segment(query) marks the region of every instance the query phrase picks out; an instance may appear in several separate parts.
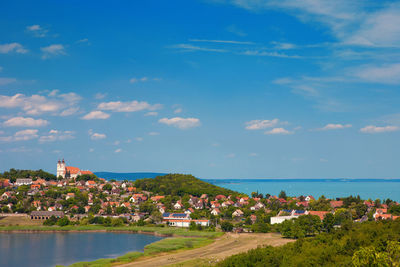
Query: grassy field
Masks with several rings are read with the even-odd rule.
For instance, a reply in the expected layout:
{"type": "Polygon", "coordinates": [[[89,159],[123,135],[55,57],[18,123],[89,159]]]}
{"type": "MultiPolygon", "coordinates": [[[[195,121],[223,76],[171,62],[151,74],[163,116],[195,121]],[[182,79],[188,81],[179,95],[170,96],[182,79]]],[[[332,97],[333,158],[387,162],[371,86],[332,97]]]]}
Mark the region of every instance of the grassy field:
{"type": "Polygon", "coordinates": [[[42,221],[32,220],[27,216],[10,216],[8,217],[0,217],[0,227],[5,226],[23,226],[21,225],[28,226],[38,226],[42,225],[42,221]]]}

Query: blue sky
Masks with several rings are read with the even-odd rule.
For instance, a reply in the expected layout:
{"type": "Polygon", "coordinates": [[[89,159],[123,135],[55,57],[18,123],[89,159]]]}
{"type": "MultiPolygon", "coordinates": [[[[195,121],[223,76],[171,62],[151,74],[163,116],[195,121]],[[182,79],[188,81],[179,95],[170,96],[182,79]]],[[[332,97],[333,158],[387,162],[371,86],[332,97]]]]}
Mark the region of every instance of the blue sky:
{"type": "Polygon", "coordinates": [[[8,1],[0,6],[0,171],[12,168],[41,168],[54,172],[58,158],[65,158],[68,165],[97,171],[135,172],[144,171],[190,173],[203,178],[400,178],[398,163],[400,152],[400,1],[325,1],[259,0],[149,1],[8,1]]]}

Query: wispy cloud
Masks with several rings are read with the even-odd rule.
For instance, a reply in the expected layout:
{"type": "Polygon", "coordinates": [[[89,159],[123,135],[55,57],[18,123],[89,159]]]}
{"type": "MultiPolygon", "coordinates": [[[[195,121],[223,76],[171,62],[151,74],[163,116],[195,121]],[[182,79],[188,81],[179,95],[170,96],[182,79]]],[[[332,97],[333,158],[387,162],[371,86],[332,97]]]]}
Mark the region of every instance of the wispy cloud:
{"type": "Polygon", "coordinates": [[[171,48],[178,49],[185,52],[190,51],[201,51],[210,52],[225,53],[229,51],[225,49],[213,48],[204,47],[196,46],[189,44],[176,44],[178,45],[174,45],[170,46],[171,48]]]}
{"type": "Polygon", "coordinates": [[[190,42],[197,42],[214,43],[231,44],[245,45],[249,45],[256,44],[250,41],[245,41],[227,40],[218,40],[200,39],[189,39],[190,42]]]}
{"type": "Polygon", "coordinates": [[[0,136],[0,141],[5,142],[24,141],[26,141],[38,138],[39,137],[37,129],[26,129],[28,130],[24,130],[16,132],[14,135],[10,136],[0,136]]]}
{"type": "Polygon", "coordinates": [[[0,86],[5,85],[12,84],[10,83],[15,83],[17,80],[15,78],[1,77],[0,78],[0,86]]]}
{"type": "Polygon", "coordinates": [[[66,131],[54,130],[54,129],[49,131],[48,135],[46,135],[40,136],[39,141],[41,143],[52,142],[59,141],[70,140],[75,138],[74,133],[76,132],[70,131],[66,131]]]}
{"type": "Polygon", "coordinates": [[[279,123],[279,119],[276,119],[276,118],[272,120],[255,120],[249,121],[244,124],[246,125],[245,128],[247,130],[257,130],[269,128],[275,127],[279,123]]]}
{"type": "Polygon", "coordinates": [[[394,64],[387,64],[380,66],[372,66],[370,65],[366,66],[362,66],[356,69],[353,73],[353,75],[359,78],[364,81],[379,83],[388,84],[400,84],[400,63],[396,63],[394,64]]]}
{"type": "Polygon", "coordinates": [[[36,37],[45,37],[48,31],[48,30],[41,27],[40,25],[36,24],[34,25],[28,26],[27,25],[26,30],[31,33],[36,37]]]}
{"type": "Polygon", "coordinates": [[[60,44],[55,44],[44,47],[42,47],[41,50],[43,54],[42,55],[42,59],[47,59],[54,56],[66,55],[66,53],[64,45],[60,44]]]}
{"type": "Polygon", "coordinates": [[[93,132],[93,131],[91,128],[88,132],[89,135],[92,140],[98,140],[105,139],[107,137],[106,134],[93,132]]]}
{"type": "Polygon", "coordinates": [[[247,33],[243,31],[243,30],[239,28],[235,25],[231,25],[229,26],[225,29],[229,32],[241,37],[243,37],[247,36],[247,33]]]}

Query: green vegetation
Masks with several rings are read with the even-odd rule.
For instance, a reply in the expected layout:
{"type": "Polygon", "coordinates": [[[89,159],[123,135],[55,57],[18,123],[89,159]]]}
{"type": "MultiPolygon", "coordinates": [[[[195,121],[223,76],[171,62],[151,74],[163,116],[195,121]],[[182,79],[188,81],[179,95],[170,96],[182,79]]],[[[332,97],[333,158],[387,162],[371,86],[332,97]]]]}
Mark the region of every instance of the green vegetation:
{"type": "Polygon", "coordinates": [[[200,180],[191,175],[177,174],[169,174],[164,176],[159,176],[153,179],[151,178],[136,180],[135,183],[135,187],[158,194],[165,195],[179,196],[183,196],[187,194],[200,197],[203,193],[213,197],[220,194],[223,195],[238,195],[238,193],[221,187],[216,186],[206,182],[200,180]]]}
{"type": "Polygon", "coordinates": [[[349,222],[343,225],[341,229],[331,231],[330,233],[322,233],[314,237],[308,238],[301,238],[295,242],[287,244],[281,247],[272,247],[258,248],[245,253],[235,255],[226,259],[217,265],[221,267],[246,266],[399,266],[400,252],[400,220],[392,221],[388,220],[375,222],[355,223],[349,222]]]}
{"type": "Polygon", "coordinates": [[[0,178],[3,178],[8,179],[12,182],[15,182],[17,178],[32,178],[34,181],[38,178],[44,179],[48,181],[51,180],[56,180],[57,177],[53,174],[43,171],[42,169],[38,170],[20,170],[12,168],[8,171],[3,172],[5,173],[0,173],[0,178]]]}

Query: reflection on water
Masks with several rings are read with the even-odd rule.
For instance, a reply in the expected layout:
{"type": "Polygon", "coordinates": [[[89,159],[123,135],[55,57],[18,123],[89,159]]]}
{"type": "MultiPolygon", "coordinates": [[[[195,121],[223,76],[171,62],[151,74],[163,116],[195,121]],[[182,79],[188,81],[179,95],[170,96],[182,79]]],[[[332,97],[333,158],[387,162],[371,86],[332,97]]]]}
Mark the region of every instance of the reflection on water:
{"type": "Polygon", "coordinates": [[[15,267],[41,267],[54,266],[58,264],[63,265],[68,265],[80,261],[90,261],[102,258],[109,258],[119,256],[131,251],[143,251],[144,246],[163,238],[149,235],[118,233],[0,233],[0,266],[15,267]]]}

